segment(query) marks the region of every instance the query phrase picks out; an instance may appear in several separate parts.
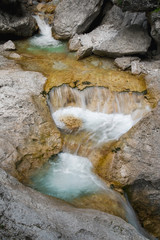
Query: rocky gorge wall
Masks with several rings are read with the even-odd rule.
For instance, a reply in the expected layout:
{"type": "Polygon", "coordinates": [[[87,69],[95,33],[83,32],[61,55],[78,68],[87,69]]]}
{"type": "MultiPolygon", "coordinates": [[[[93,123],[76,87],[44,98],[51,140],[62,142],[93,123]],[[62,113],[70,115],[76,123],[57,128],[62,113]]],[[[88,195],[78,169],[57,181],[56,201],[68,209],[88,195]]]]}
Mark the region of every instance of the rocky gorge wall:
{"type": "MultiPolygon", "coordinates": [[[[51,155],[60,152],[62,144],[60,134],[52,121],[44,98],[41,94],[46,79],[39,73],[23,71],[14,61],[1,56],[0,65],[1,118],[0,142],[1,194],[0,236],[4,239],[60,239],[146,239],[141,236],[128,224],[116,217],[93,210],[78,210],[64,203],[38,193],[24,186],[10,176],[10,174],[21,179],[28,174],[26,169],[36,168],[44,163],[51,155]],[[6,174],[2,169],[7,170],[6,174]]],[[[69,48],[77,52],[77,57],[82,58],[93,53],[101,56],[120,57],[126,55],[146,55],[154,38],[154,50],[159,50],[159,12],[150,12],[159,7],[158,1],[136,1],[122,1],[122,5],[117,1],[112,1],[123,9],[131,12],[124,12],[107,0],[104,17],[99,26],[87,33],[90,25],[102,12],[103,1],[80,1],[76,0],[73,5],[71,0],[62,0],[55,11],[55,19],[53,23],[54,34],[57,38],[64,39],[71,38],[69,48]],[[150,23],[150,29],[146,26],[150,23]]],[[[155,109],[116,143],[103,161],[97,168],[98,173],[105,179],[110,181],[116,188],[116,184],[127,189],[131,201],[145,227],[157,237],[160,237],[159,227],[160,217],[160,208],[159,204],[160,192],[159,186],[160,180],[160,166],[159,162],[160,156],[159,147],[160,141],[159,134],[160,118],[159,120],[160,80],[160,62],[156,60],[138,60],[130,61],[129,66],[134,71],[134,65],[138,66],[138,72],[147,74],[146,81],[148,93],[148,97],[155,107],[155,109]]],[[[37,28],[35,23],[28,10],[27,4],[19,1],[1,1],[0,16],[0,37],[30,37],[37,28]],[[25,9],[25,14],[13,12],[4,10],[13,4],[22,4],[22,9],[25,9]]]]}

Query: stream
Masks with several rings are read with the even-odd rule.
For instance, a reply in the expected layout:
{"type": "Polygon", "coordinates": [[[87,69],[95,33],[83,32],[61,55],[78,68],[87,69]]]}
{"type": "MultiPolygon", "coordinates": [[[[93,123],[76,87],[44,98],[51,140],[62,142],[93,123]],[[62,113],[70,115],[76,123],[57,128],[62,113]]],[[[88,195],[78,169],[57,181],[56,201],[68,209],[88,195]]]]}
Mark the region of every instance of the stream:
{"type": "Polygon", "coordinates": [[[53,120],[60,131],[63,141],[63,149],[58,155],[52,156],[44,166],[36,171],[30,178],[30,186],[35,189],[41,192],[64,200],[77,207],[98,209],[120,217],[134,226],[143,235],[148,236],[140,225],[134,212],[128,201],[125,199],[124,195],[112,189],[109,183],[96,174],[96,167],[100,159],[104,157],[108,148],[112,142],[116,141],[131,128],[150,111],[150,106],[144,96],[145,84],[141,76],[136,78],[128,73],[124,73],[116,69],[112,60],[108,59],[99,58],[92,56],[79,62],[75,60],[74,53],[69,53],[66,44],[52,38],[51,27],[37,16],[35,17],[41,31],[38,35],[33,37],[28,41],[22,41],[17,43],[19,53],[23,56],[22,65],[25,70],[33,70],[41,72],[46,76],[48,80],[45,86],[45,91],[47,94],[47,100],[53,120]]]}

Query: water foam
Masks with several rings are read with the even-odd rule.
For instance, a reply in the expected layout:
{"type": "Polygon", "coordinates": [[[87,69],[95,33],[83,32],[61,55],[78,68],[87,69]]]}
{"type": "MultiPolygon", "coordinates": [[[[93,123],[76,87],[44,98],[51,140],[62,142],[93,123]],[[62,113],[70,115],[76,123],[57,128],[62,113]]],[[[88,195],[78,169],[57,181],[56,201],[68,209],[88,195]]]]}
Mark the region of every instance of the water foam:
{"type": "Polygon", "coordinates": [[[38,16],[34,16],[34,19],[35,17],[37,23],[40,30],[40,34],[36,35],[37,36],[32,37],[30,41],[32,45],[41,47],[42,48],[49,46],[53,46],[56,47],[62,44],[61,41],[56,40],[52,37],[52,33],[51,26],[50,26],[43,20],[38,16]]]}
{"type": "Polygon", "coordinates": [[[67,126],[65,124],[61,119],[64,117],[70,116],[81,120],[82,124],[79,129],[80,130],[84,130],[90,134],[90,138],[98,143],[108,142],[108,141],[117,139],[122,135],[128,131],[134,124],[134,122],[131,115],[117,114],[119,113],[111,114],[107,114],[99,112],[93,112],[87,109],[85,109],[77,107],[68,107],[66,108],[62,108],[52,113],[52,116],[58,128],[65,130],[67,130],[67,126]]]}
{"type": "Polygon", "coordinates": [[[42,192],[49,195],[68,201],[70,201],[75,198],[97,192],[100,190],[104,189],[104,185],[92,171],[92,165],[90,161],[86,158],[71,154],[67,153],[60,153],[54,161],[50,161],[40,170],[32,177],[33,187],[42,192]]]}

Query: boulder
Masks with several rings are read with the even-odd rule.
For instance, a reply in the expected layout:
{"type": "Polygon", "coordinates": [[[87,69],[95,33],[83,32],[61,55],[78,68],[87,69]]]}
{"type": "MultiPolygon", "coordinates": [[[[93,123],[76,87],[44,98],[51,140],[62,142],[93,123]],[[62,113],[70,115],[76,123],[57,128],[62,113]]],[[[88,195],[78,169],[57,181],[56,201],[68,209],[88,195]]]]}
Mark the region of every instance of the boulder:
{"type": "Polygon", "coordinates": [[[5,43],[4,42],[3,49],[6,50],[15,50],[16,48],[15,44],[10,40],[8,41],[5,43]]]}
{"type": "Polygon", "coordinates": [[[1,239],[14,239],[18,240],[35,239],[44,239],[49,240],[58,239],[67,240],[65,239],[76,240],[93,240],[97,239],[102,240],[125,240],[123,239],[132,240],[143,240],[147,239],[137,232],[134,227],[127,223],[119,217],[114,216],[99,211],[87,209],[77,209],[62,201],[52,197],[46,196],[27,187],[18,182],[15,178],[11,177],[7,173],[0,169],[0,209],[0,233],[1,239]]]}
{"type": "Polygon", "coordinates": [[[53,30],[56,37],[56,38],[61,39],[68,39],[77,33],[80,34],[85,32],[98,15],[100,12],[103,2],[103,0],[87,0],[89,1],[83,0],[62,0],[58,5],[55,11],[55,15],[53,25],[53,30]]]}
{"type": "Polygon", "coordinates": [[[20,2],[15,0],[16,1],[7,0],[9,1],[2,1],[0,4],[0,34],[1,38],[11,38],[11,39],[16,37],[20,38],[21,37],[29,37],[33,35],[33,34],[37,29],[35,20],[27,10],[24,4],[20,2]]]}
{"type": "Polygon", "coordinates": [[[8,56],[11,58],[16,59],[20,59],[22,57],[18,54],[16,53],[12,53],[8,56]]]}
{"type": "Polygon", "coordinates": [[[138,74],[142,73],[151,75],[155,75],[155,73],[160,73],[160,60],[156,60],[144,61],[135,60],[131,62],[131,70],[132,74],[138,74]]]}
{"type": "Polygon", "coordinates": [[[95,29],[87,34],[83,34],[74,36],[70,41],[69,45],[69,49],[73,50],[75,49],[74,42],[78,47],[78,41],[81,45],[80,49],[83,47],[87,53],[87,49],[92,49],[92,52],[97,55],[101,56],[118,57],[127,55],[144,54],[146,53],[151,43],[151,39],[148,34],[146,27],[146,18],[144,13],[131,13],[129,12],[123,13],[121,9],[117,6],[113,6],[110,10],[107,10],[104,18],[100,26],[95,29]]]}
{"type": "MultiPolygon", "coordinates": [[[[129,197],[132,204],[138,215],[141,222],[145,228],[157,237],[160,237],[160,207],[159,203],[160,195],[160,190],[159,186],[160,182],[160,147],[159,149],[160,141],[159,135],[160,135],[160,87],[159,76],[160,72],[159,69],[148,70],[147,66],[145,71],[149,71],[146,77],[146,81],[148,94],[148,98],[152,104],[152,106],[155,106],[158,100],[158,105],[145,117],[127,133],[114,145],[112,147],[105,160],[97,168],[100,175],[114,184],[118,183],[122,187],[126,187],[126,191],[129,193],[129,197]]],[[[148,64],[151,68],[151,64],[148,64]]]]}
{"type": "Polygon", "coordinates": [[[131,64],[131,70],[132,74],[135,74],[136,75],[141,73],[142,72],[140,66],[139,61],[132,61],[131,64]]]}
{"type": "Polygon", "coordinates": [[[113,3],[116,4],[124,10],[122,11],[137,11],[135,12],[139,11],[144,12],[142,11],[147,11],[149,12],[159,7],[160,5],[160,4],[159,0],[140,0],[142,1],[136,0],[112,0],[113,3]]]}
{"type": "Polygon", "coordinates": [[[153,11],[155,12],[150,12],[152,13],[148,14],[148,18],[151,26],[151,35],[152,37],[155,41],[157,45],[157,54],[160,54],[160,11],[153,11]]]}
{"type": "Polygon", "coordinates": [[[136,57],[123,57],[119,58],[116,58],[114,62],[116,63],[114,64],[123,70],[125,70],[131,67],[131,63],[136,60],[139,60],[140,62],[140,58],[136,57]]]}
{"type": "Polygon", "coordinates": [[[0,81],[0,88],[1,100],[0,105],[1,113],[0,126],[1,124],[0,133],[0,151],[2,155],[0,166],[5,169],[13,175],[19,178],[26,178],[31,170],[39,167],[53,154],[58,153],[61,149],[61,141],[60,134],[52,120],[45,99],[41,93],[46,79],[40,73],[24,71],[15,64],[13,60],[7,60],[3,57],[1,57],[0,81]]]}

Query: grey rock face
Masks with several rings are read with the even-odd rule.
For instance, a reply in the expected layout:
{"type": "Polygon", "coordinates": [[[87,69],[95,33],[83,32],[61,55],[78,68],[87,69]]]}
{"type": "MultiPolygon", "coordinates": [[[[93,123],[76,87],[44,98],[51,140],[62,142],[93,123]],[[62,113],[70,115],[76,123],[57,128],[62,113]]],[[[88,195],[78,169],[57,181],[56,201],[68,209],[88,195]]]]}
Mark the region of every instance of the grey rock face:
{"type": "Polygon", "coordinates": [[[159,7],[160,5],[160,4],[159,0],[133,0],[135,1],[131,0],[112,0],[113,3],[118,5],[120,7],[125,11],[143,11],[141,12],[146,11],[151,11],[159,7]]]}
{"type": "MultiPolygon", "coordinates": [[[[115,147],[118,151],[112,154],[111,164],[108,171],[106,173],[107,179],[110,181],[119,181],[123,186],[127,186],[131,201],[140,218],[141,222],[143,222],[143,226],[156,236],[160,238],[160,207],[159,203],[160,195],[160,190],[159,186],[160,182],[160,147],[159,149],[160,141],[160,104],[159,102],[155,109],[151,112],[128,132],[128,133],[123,136],[120,141],[115,147]]],[[[150,98],[150,102],[160,101],[160,86],[159,75],[160,73],[159,62],[151,63],[147,63],[140,62],[139,64],[143,64],[143,68],[148,75],[146,77],[147,90],[149,93],[150,98]]]]}
{"type": "Polygon", "coordinates": [[[160,75],[160,62],[159,60],[145,61],[134,60],[133,62],[132,60],[131,67],[131,72],[134,74],[138,74],[142,73],[147,74],[153,76],[157,75],[157,78],[159,73],[160,75]]]}
{"type": "MultiPolygon", "coordinates": [[[[93,52],[94,53],[101,56],[109,56],[114,57],[128,55],[138,54],[142,54],[146,53],[150,45],[151,40],[146,31],[140,27],[138,26],[131,26],[129,27],[118,31],[116,35],[108,40],[101,42],[98,46],[98,44],[94,47],[93,52]]],[[[108,31],[108,34],[110,34],[110,31],[108,31]]]]}
{"type": "Polygon", "coordinates": [[[7,174],[1,169],[0,170],[0,222],[0,233],[1,239],[20,240],[32,239],[43,240],[43,239],[50,240],[56,239],[69,240],[109,240],[145,240],[146,238],[139,234],[137,232],[130,224],[128,224],[123,220],[117,217],[101,212],[95,210],[77,209],[67,204],[60,200],[47,196],[41,194],[20,184],[17,180],[7,174]]]}
{"type": "Polygon", "coordinates": [[[115,61],[114,61],[117,66],[123,70],[125,70],[130,67],[131,67],[131,65],[132,61],[136,61],[134,60],[140,61],[140,58],[136,57],[123,57],[119,58],[116,58],[115,61]]]}
{"type": "Polygon", "coordinates": [[[2,1],[0,4],[0,33],[1,37],[11,37],[9,38],[18,37],[29,37],[33,35],[33,34],[36,30],[36,23],[33,17],[27,11],[24,5],[19,1],[2,1]],[[7,7],[6,5],[7,3],[7,7]]]}
{"type": "Polygon", "coordinates": [[[0,93],[1,97],[0,106],[0,112],[1,116],[0,121],[1,128],[0,129],[0,149],[1,155],[0,160],[0,166],[15,176],[23,175],[23,177],[27,176],[29,170],[30,170],[36,166],[41,165],[54,153],[58,153],[61,148],[61,143],[60,134],[52,120],[47,106],[45,100],[40,93],[43,89],[43,86],[45,82],[45,78],[40,73],[23,71],[19,68],[18,68],[13,60],[8,60],[1,56],[0,61],[1,70],[0,71],[0,93]],[[8,70],[9,66],[12,69],[8,70]]]}
{"type": "Polygon", "coordinates": [[[81,33],[85,32],[93,21],[98,15],[100,11],[101,7],[103,3],[103,0],[87,0],[89,1],[83,0],[62,0],[58,5],[55,11],[54,23],[53,24],[53,29],[55,33],[57,38],[62,39],[67,39],[71,37],[76,33],[80,34],[81,33]]]}
{"type": "Polygon", "coordinates": [[[160,54],[160,11],[156,12],[153,12],[149,14],[149,20],[151,27],[151,35],[153,39],[154,39],[157,44],[157,53],[160,54]]]}
{"type": "MultiPolygon", "coordinates": [[[[111,10],[107,11],[105,16],[101,25],[91,32],[87,34],[75,36],[70,42],[71,43],[77,39],[80,43],[82,47],[86,49],[92,47],[92,52],[97,55],[101,56],[118,57],[128,55],[138,54],[142,54],[146,53],[149,47],[151,42],[151,38],[149,36],[145,27],[146,18],[144,13],[132,13],[128,12],[124,13],[122,11],[119,7],[113,6],[111,10]]],[[[69,44],[69,48],[73,49],[73,44],[69,44]]]]}

